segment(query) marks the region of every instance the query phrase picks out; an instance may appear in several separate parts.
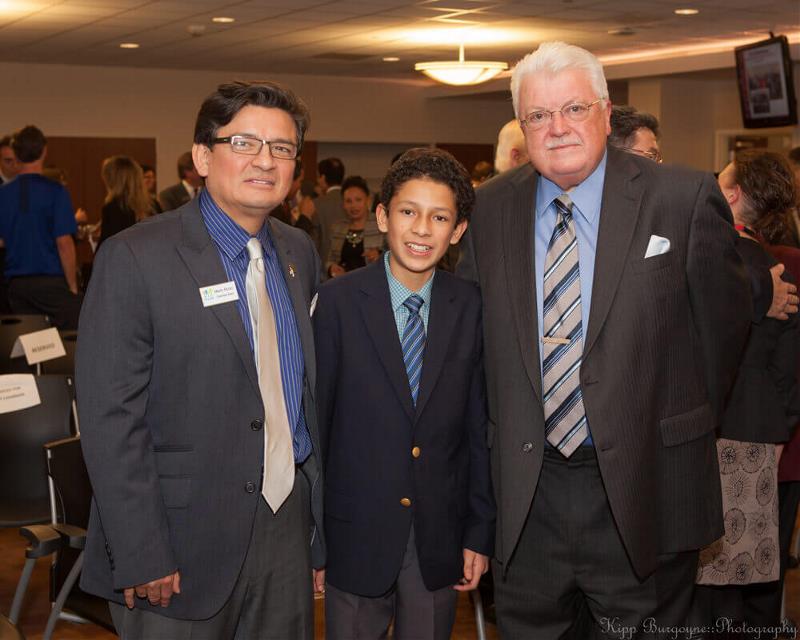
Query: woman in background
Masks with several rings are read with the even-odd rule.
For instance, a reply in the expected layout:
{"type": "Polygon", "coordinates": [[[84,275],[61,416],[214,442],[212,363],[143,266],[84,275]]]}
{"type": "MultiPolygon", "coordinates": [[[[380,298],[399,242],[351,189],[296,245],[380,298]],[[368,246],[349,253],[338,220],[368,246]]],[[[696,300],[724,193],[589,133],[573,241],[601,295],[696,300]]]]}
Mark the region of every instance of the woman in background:
{"type": "MultiPolygon", "coordinates": [[[[724,536],[701,551],[694,610],[697,624],[708,627],[724,617],[749,628],[764,628],[777,625],[780,606],[771,613],[756,605],[762,591],[775,589],[781,576],[778,481],[778,465],[784,443],[789,441],[800,414],[797,395],[797,371],[800,342],[797,317],[793,314],[789,320],[782,321],[766,318],[753,325],[718,432],[718,457],[721,479],[724,520],[724,536]]],[[[767,269],[778,263],[764,246],[765,241],[784,243],[789,236],[787,213],[794,200],[794,185],[791,172],[782,168],[783,158],[775,153],[748,150],[740,153],[719,175],[719,186],[730,207],[739,237],[737,249],[744,263],[750,268],[767,269]]]]}
{"type": "Polygon", "coordinates": [[[131,158],[126,156],[112,156],[103,161],[101,173],[107,192],[101,215],[102,226],[100,239],[98,246],[106,239],[152,214],[151,200],[144,183],[143,172],[139,164],[131,158]]]}
{"type": "Polygon", "coordinates": [[[342,201],[346,219],[335,221],[331,226],[330,252],[326,261],[327,276],[336,277],[375,261],[380,257],[385,238],[378,228],[377,223],[370,211],[369,187],[361,176],[350,176],[344,180],[341,187],[342,201]]]}

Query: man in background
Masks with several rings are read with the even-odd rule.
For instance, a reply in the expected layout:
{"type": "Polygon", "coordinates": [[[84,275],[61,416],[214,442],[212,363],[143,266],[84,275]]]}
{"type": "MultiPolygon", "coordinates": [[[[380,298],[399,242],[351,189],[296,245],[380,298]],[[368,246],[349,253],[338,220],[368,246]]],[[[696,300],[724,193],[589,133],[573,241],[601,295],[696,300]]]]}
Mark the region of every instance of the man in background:
{"type": "Polygon", "coordinates": [[[11,145],[11,136],[7,135],[0,138],[0,186],[13,180],[16,176],[18,172],[18,167],[17,160],[11,145]]]}
{"type": "Polygon", "coordinates": [[[320,196],[315,200],[317,235],[316,243],[321,258],[324,264],[330,251],[330,230],[333,223],[345,217],[342,205],[341,187],[345,174],[345,166],[339,158],[332,157],[321,160],[318,164],[317,186],[320,196]]]}
{"type": "Polygon", "coordinates": [[[494,168],[497,174],[501,174],[529,161],[525,143],[524,135],[517,119],[512,119],[503,126],[499,132],[494,163],[494,168]]]}
{"type": "Polygon", "coordinates": [[[657,162],[662,162],[662,157],[659,146],[660,133],[658,119],[649,113],[637,111],[634,106],[612,106],[610,122],[611,130],[608,140],[609,144],[615,147],[650,159],[657,162]]]}
{"type": "Polygon", "coordinates": [[[195,198],[199,191],[203,185],[203,180],[197,171],[193,162],[191,152],[185,152],[178,159],[177,166],[177,170],[180,182],[161,191],[158,197],[159,202],[163,211],[167,211],[175,209],[195,198]]]}
{"type": "Polygon", "coordinates": [[[42,175],[48,142],[41,130],[34,126],[27,126],[13,135],[11,146],[17,160],[18,172],[16,179],[0,187],[0,235],[6,246],[5,276],[8,281],[8,298],[12,312],[20,314],[45,314],[52,317],[57,328],[72,330],[77,329],[81,300],[78,294],[75,245],[72,236],[77,230],[71,199],[64,186],[42,175]]]}

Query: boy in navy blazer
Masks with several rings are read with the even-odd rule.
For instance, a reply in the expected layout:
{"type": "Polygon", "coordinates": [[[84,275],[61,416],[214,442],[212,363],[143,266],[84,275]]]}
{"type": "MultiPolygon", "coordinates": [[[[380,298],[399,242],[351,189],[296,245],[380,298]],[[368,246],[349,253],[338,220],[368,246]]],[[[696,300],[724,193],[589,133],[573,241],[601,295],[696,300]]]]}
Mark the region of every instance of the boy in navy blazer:
{"type": "Polygon", "coordinates": [[[474,589],[487,568],[494,541],[495,511],[489,468],[482,346],[480,297],[475,286],[435,267],[450,245],[458,242],[465,230],[475,198],[468,173],[449,153],[435,149],[411,149],[393,164],[383,182],[377,219],[391,249],[378,262],[326,283],[320,290],[313,317],[318,369],[317,402],[326,472],[325,495],[327,566],[317,577],[326,581],[326,637],[330,640],[385,637],[394,620],[394,639],[449,639],[459,591],[474,589]]]}

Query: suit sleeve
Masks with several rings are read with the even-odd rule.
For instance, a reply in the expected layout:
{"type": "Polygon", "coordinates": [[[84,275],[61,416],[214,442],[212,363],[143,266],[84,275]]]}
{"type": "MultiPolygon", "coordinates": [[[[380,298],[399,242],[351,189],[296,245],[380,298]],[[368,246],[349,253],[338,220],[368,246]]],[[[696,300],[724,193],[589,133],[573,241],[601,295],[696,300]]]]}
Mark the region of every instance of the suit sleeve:
{"type": "Polygon", "coordinates": [[[797,377],[797,365],[800,354],[800,336],[797,315],[793,314],[787,321],[780,321],[780,334],[774,349],[770,367],[770,371],[783,404],[786,417],[785,423],[781,425],[775,425],[776,429],[783,429],[783,436],[779,441],[785,442],[791,439],[794,428],[800,416],[800,400],[798,396],[797,377]]]}
{"type": "Polygon", "coordinates": [[[129,246],[116,237],[105,243],[98,254],[90,286],[85,298],[80,319],[76,366],[76,385],[81,428],[82,446],[109,554],[112,559],[114,589],[123,589],[163,577],[178,569],[169,540],[166,511],[160,489],[151,434],[145,418],[153,356],[153,331],[145,286],[139,266],[129,246]]]}
{"type": "Polygon", "coordinates": [[[491,479],[489,452],[487,441],[487,412],[485,378],[483,363],[482,338],[482,326],[478,320],[475,334],[476,354],[468,406],[465,414],[468,421],[467,429],[469,441],[470,459],[469,494],[468,498],[469,516],[465,529],[463,547],[490,557],[494,550],[494,543],[496,510],[491,479]]]}
{"type": "Polygon", "coordinates": [[[705,175],[699,188],[693,209],[689,236],[686,267],[692,317],[701,344],[705,375],[711,407],[718,420],[722,414],[726,397],[732,385],[747,336],[752,315],[752,304],[749,278],[735,247],[736,232],[733,228],[730,211],[711,175],[705,175]]]}
{"type": "Polygon", "coordinates": [[[759,323],[764,319],[772,303],[773,291],[772,275],[769,269],[765,269],[762,265],[752,265],[746,264],[748,272],[753,302],[753,311],[752,322],[759,323]]]}

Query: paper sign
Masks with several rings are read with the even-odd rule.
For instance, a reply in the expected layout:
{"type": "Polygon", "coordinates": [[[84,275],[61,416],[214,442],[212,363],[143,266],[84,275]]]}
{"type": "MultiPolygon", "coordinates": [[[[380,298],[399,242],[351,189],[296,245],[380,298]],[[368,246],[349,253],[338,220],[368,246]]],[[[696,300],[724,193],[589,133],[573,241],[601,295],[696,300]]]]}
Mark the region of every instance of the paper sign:
{"type": "Polygon", "coordinates": [[[7,413],[24,409],[41,404],[40,398],[34,375],[30,374],[10,374],[8,375],[0,375],[0,413],[7,413]]]}
{"type": "Polygon", "coordinates": [[[25,355],[28,364],[31,365],[61,357],[67,355],[57,329],[55,328],[47,329],[18,336],[11,351],[10,358],[16,358],[25,355]]]}
{"type": "Polygon", "coordinates": [[[224,303],[237,301],[239,299],[234,280],[222,283],[199,288],[199,290],[204,307],[212,306],[224,303]]]}

